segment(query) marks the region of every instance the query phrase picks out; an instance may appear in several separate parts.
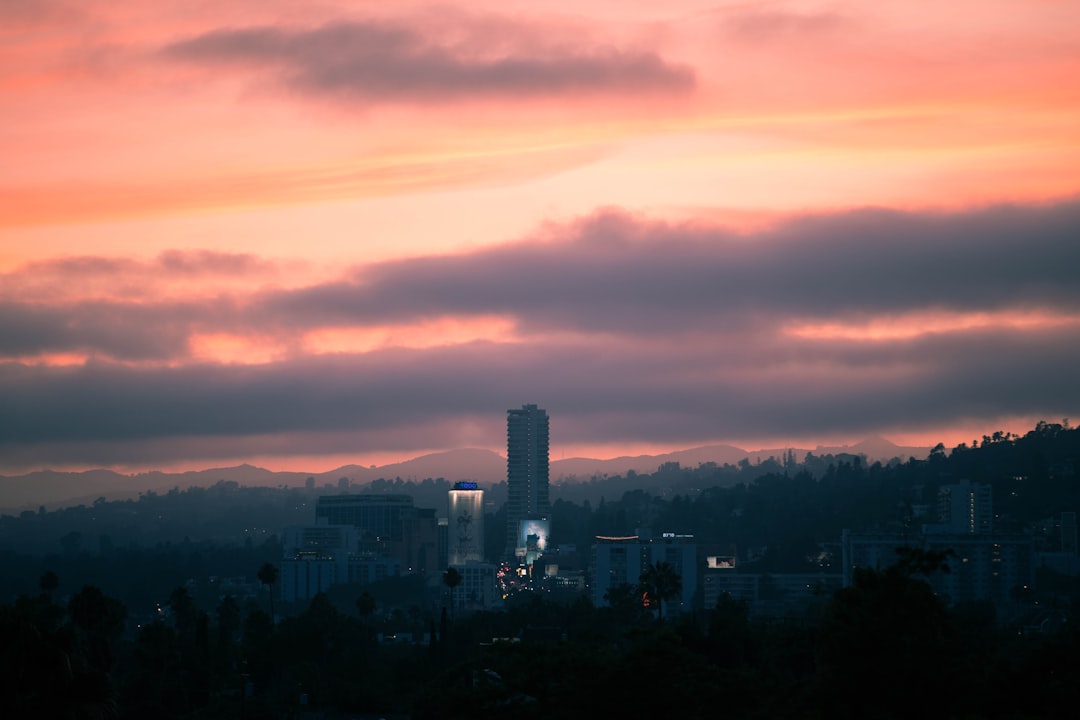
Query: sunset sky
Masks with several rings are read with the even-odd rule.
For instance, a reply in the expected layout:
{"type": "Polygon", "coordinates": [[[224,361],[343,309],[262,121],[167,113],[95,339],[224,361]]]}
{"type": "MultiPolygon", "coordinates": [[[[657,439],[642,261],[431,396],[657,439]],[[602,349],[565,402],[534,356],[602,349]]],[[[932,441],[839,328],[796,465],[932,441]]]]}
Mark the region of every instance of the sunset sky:
{"type": "Polygon", "coordinates": [[[194,469],[249,462],[273,469],[325,471],[346,463],[381,464],[459,446],[505,450],[505,410],[536,402],[551,416],[552,457],[609,457],[724,443],[751,448],[853,443],[877,433],[901,444],[958,444],[998,430],[1018,432],[1080,413],[1080,4],[1074,1],[830,2],[587,1],[414,3],[381,1],[5,0],[0,3],[0,474],[47,468],[194,469]]]}

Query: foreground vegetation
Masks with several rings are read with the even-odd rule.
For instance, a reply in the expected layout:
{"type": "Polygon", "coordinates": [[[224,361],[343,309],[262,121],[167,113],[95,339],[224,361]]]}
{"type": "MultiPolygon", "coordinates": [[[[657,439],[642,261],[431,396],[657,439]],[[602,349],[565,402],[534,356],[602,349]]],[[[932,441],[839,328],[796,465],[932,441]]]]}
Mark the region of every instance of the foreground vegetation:
{"type": "Polygon", "coordinates": [[[163,617],[125,633],[126,607],[89,585],[61,605],[51,598],[52,577],[42,577],[42,591],[0,608],[0,632],[4,638],[0,682],[13,717],[128,718],[283,718],[305,711],[412,716],[416,718],[475,718],[507,713],[519,718],[665,717],[814,718],[914,717],[973,718],[1069,717],[1080,698],[1080,634],[1071,622],[1049,632],[1026,635],[995,626],[993,609],[979,606],[947,609],[919,576],[941,558],[908,556],[886,570],[860,572],[856,582],[802,617],[776,621],[753,620],[745,606],[725,597],[712,609],[663,622],[633,602],[596,609],[584,596],[566,606],[537,595],[521,595],[502,612],[428,619],[428,636],[406,644],[378,642],[378,608],[362,600],[348,613],[320,594],[302,612],[275,625],[257,603],[243,608],[230,596],[209,610],[198,607],[181,587],[172,592],[163,617]]]}

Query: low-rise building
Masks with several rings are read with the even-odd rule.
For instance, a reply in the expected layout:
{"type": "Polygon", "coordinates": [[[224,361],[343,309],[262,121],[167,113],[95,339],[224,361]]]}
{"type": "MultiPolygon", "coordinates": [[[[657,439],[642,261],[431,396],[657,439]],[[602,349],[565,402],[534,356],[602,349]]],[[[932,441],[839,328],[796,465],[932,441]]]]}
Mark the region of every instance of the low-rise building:
{"type": "Polygon", "coordinates": [[[664,605],[673,613],[691,611],[698,584],[700,571],[697,554],[697,548],[693,536],[666,532],[655,538],[648,529],[639,529],[635,535],[615,537],[597,535],[592,554],[592,600],[598,606],[608,605],[606,594],[613,587],[621,585],[637,586],[643,573],[649,565],[661,562],[669,563],[681,578],[681,593],[664,605]]]}

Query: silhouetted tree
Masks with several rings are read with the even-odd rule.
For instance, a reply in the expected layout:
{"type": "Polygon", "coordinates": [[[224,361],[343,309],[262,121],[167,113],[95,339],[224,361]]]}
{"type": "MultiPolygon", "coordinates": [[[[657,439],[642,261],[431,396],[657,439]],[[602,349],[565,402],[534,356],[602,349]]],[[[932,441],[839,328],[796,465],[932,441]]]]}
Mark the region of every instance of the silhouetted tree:
{"type": "Polygon", "coordinates": [[[645,614],[640,590],[637,586],[626,583],[618,583],[610,586],[603,597],[608,607],[601,617],[610,615],[610,619],[614,622],[615,630],[621,630],[639,623],[645,614]]]}
{"type": "Polygon", "coordinates": [[[19,595],[13,605],[0,605],[0,692],[4,718],[116,718],[117,710],[113,688],[108,671],[112,661],[107,644],[118,634],[116,618],[122,619],[126,611],[118,602],[87,586],[72,598],[72,605],[78,616],[78,624],[45,594],[35,596],[19,595]],[[84,612],[96,604],[101,617],[84,612]]]}
{"type": "Polygon", "coordinates": [[[269,684],[274,664],[273,632],[275,624],[265,610],[254,605],[247,611],[242,630],[242,644],[243,656],[248,663],[247,670],[250,674],[250,678],[256,688],[263,689],[269,684]]]}
{"type": "Polygon", "coordinates": [[[279,574],[278,568],[272,563],[267,562],[262,565],[259,570],[257,576],[260,582],[268,587],[269,592],[271,621],[274,622],[275,615],[274,604],[274,585],[276,584],[279,574]]]}
{"type": "Polygon", "coordinates": [[[39,587],[44,594],[51,598],[53,593],[59,587],[59,579],[56,573],[50,570],[46,570],[41,576],[39,580],[39,587]]]}
{"type": "Polygon", "coordinates": [[[226,595],[216,609],[219,640],[219,644],[225,648],[232,646],[235,641],[238,632],[241,626],[241,609],[235,598],[231,595],[226,595]]]}
{"type": "Polygon", "coordinates": [[[460,573],[456,568],[450,567],[443,573],[443,581],[449,590],[450,608],[453,612],[454,594],[455,588],[461,584],[463,578],[460,573]]]}
{"type": "MultiPolygon", "coordinates": [[[[856,567],[852,586],[836,592],[822,622],[818,657],[823,703],[832,706],[827,714],[832,717],[911,717],[925,710],[922,699],[928,697],[958,697],[948,692],[955,653],[954,629],[943,601],[934,594],[929,584],[915,576],[941,568],[944,558],[942,554],[915,550],[903,553],[898,562],[882,571],[856,567]]],[[[947,703],[935,708],[944,716],[950,715],[947,703]]]]}
{"type": "Polygon", "coordinates": [[[726,592],[720,595],[709,616],[708,635],[707,646],[711,660],[721,668],[726,669],[737,668],[748,662],[753,654],[753,634],[750,629],[749,616],[749,605],[744,601],[735,599],[726,592]]]}
{"type": "Polygon", "coordinates": [[[186,642],[192,640],[197,616],[197,609],[193,600],[185,587],[177,586],[171,593],[168,603],[173,615],[174,625],[180,639],[186,642]]]}
{"type": "Polygon", "coordinates": [[[190,705],[183,667],[183,655],[176,632],[163,622],[157,621],[142,626],[138,633],[135,646],[136,668],[128,679],[125,697],[125,711],[133,717],[176,717],[187,711],[190,705]]]}
{"type": "Polygon", "coordinates": [[[639,579],[639,589],[650,607],[655,601],[658,611],[658,619],[663,620],[663,602],[676,597],[682,592],[682,581],[681,577],[670,563],[663,561],[658,561],[647,566],[639,579]]]}
{"type": "Polygon", "coordinates": [[[361,617],[365,619],[371,616],[376,611],[376,601],[374,597],[370,592],[365,590],[356,600],[357,609],[361,617]]]}
{"type": "Polygon", "coordinates": [[[72,623],[84,633],[87,650],[87,658],[90,665],[104,673],[111,669],[113,662],[112,646],[122,634],[127,613],[126,609],[120,601],[105,595],[98,587],[86,585],[71,598],[68,605],[68,613],[72,623]]]}

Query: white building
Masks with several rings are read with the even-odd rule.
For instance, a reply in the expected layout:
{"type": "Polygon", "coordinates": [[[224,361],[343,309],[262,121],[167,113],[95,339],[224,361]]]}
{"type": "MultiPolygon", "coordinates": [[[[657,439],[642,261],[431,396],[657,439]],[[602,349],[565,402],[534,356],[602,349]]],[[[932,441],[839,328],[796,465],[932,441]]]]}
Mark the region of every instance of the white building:
{"type": "Polygon", "coordinates": [[[447,524],[447,563],[451,566],[463,565],[469,562],[482,562],[484,542],[484,512],[483,501],[484,491],[474,482],[457,482],[449,492],[449,512],[447,524]]]}

